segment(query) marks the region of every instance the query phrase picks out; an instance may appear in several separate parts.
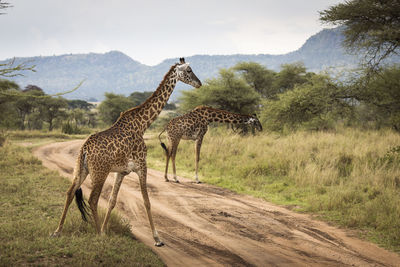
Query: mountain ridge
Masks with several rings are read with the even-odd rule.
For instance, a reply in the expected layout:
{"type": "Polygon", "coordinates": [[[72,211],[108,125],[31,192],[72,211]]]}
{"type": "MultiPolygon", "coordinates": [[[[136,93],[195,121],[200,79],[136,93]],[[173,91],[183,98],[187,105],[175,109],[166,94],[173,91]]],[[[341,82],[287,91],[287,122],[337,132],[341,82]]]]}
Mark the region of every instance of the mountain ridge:
{"type": "MultiPolygon", "coordinates": [[[[102,54],[97,53],[77,54],[66,54],[57,56],[15,57],[15,63],[30,62],[36,66],[36,72],[23,72],[24,76],[17,76],[10,79],[18,83],[22,88],[29,84],[37,85],[43,89],[46,93],[51,94],[69,90],[83,80],[86,80],[79,89],[64,97],[71,99],[102,100],[105,92],[128,95],[136,91],[154,91],[172,64],[178,62],[178,58],[169,58],[154,66],[145,65],[133,59],[121,52],[115,50],[102,54]]],[[[229,68],[242,61],[253,61],[261,64],[272,70],[279,71],[281,65],[300,61],[304,63],[308,71],[318,72],[331,68],[355,68],[360,60],[359,56],[347,54],[341,43],[344,38],[341,32],[342,28],[338,27],[333,29],[325,29],[311,36],[298,50],[283,55],[257,54],[210,55],[195,55],[186,57],[186,61],[191,64],[197,76],[203,81],[217,76],[220,68],[229,68]]],[[[171,97],[172,101],[178,98],[180,90],[187,90],[190,86],[179,83],[171,97]]],[[[398,56],[395,61],[400,62],[398,56]]],[[[8,61],[4,60],[0,64],[8,61]]]]}

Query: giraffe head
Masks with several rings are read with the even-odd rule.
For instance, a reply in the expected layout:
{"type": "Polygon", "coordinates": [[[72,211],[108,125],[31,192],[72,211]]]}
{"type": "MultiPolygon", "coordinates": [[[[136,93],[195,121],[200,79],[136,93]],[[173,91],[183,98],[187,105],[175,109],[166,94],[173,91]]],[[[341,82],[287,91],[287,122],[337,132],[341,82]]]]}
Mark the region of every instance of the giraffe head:
{"type": "Polygon", "coordinates": [[[263,131],[262,126],[259,120],[256,115],[257,114],[254,114],[248,118],[246,122],[246,124],[247,124],[256,129],[259,131],[263,131]]]}
{"type": "Polygon", "coordinates": [[[180,58],[180,62],[176,67],[177,79],[185,83],[193,86],[197,88],[199,88],[202,84],[201,82],[193,72],[190,66],[189,67],[189,63],[185,63],[185,62],[184,58],[180,58]]]}

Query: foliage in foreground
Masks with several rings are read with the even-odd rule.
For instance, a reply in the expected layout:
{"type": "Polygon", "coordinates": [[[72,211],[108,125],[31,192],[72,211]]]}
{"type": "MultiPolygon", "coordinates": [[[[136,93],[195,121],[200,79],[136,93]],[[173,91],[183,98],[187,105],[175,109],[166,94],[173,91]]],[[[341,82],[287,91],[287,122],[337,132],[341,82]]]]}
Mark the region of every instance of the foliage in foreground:
{"type": "Polygon", "coordinates": [[[163,264],[151,250],[135,240],[130,231],[129,224],[114,214],[111,219],[109,233],[104,236],[98,236],[90,225],[83,223],[78,210],[72,205],[70,209],[62,235],[58,238],[50,238],[49,236],[56,227],[64,204],[65,192],[70,183],[66,179],[61,177],[54,172],[42,167],[41,162],[31,155],[30,151],[25,148],[6,143],[0,150],[0,210],[0,266],[11,266],[15,265],[22,266],[30,265],[39,266],[163,266],[163,264]]]}
{"type": "Polygon", "coordinates": [[[320,12],[320,20],[326,23],[336,25],[341,25],[345,26],[343,32],[345,36],[345,42],[346,47],[351,49],[357,53],[365,53],[365,58],[368,62],[368,66],[374,68],[378,67],[381,61],[393,54],[397,54],[400,43],[400,31],[397,29],[400,21],[400,6],[397,0],[392,0],[385,1],[377,0],[350,0],[330,7],[320,12]]]}
{"type": "MultiPolygon", "coordinates": [[[[374,131],[364,131],[353,129],[340,129],[335,132],[298,132],[283,136],[271,134],[243,137],[228,133],[222,128],[211,130],[205,137],[202,148],[199,174],[202,181],[234,190],[239,193],[248,194],[277,203],[295,207],[299,210],[314,212],[329,220],[341,225],[362,230],[369,239],[396,251],[400,250],[400,134],[388,130],[374,131]]],[[[194,143],[189,141],[181,141],[176,158],[178,176],[194,177],[194,143]]],[[[165,158],[157,138],[148,141],[150,167],[164,170],[165,158]]]]}

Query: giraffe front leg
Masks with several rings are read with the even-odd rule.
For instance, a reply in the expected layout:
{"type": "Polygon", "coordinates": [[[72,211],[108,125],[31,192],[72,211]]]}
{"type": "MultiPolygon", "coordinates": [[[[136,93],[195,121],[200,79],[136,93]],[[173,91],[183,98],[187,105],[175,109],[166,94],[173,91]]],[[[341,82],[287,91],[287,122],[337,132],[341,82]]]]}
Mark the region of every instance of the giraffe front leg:
{"type": "Polygon", "coordinates": [[[156,230],[154,226],[153,220],[151,212],[151,207],[149,198],[147,190],[147,170],[146,163],[144,162],[137,172],[139,179],[141,190],[142,195],[144,203],[148,217],[149,222],[155,242],[155,246],[159,247],[164,245],[164,244],[160,239],[156,230]]]}
{"type": "Polygon", "coordinates": [[[200,157],[200,153],[202,142],[202,138],[200,138],[196,140],[195,153],[196,154],[195,157],[195,175],[196,183],[201,183],[198,178],[198,169],[200,157]]]}
{"type": "Polygon", "coordinates": [[[118,193],[124,177],[125,177],[125,174],[119,173],[117,173],[116,176],[114,185],[112,191],[109,201],[109,205],[103,224],[101,228],[101,232],[102,234],[105,233],[107,224],[112,210],[115,206],[116,205],[117,197],[118,193]]]}

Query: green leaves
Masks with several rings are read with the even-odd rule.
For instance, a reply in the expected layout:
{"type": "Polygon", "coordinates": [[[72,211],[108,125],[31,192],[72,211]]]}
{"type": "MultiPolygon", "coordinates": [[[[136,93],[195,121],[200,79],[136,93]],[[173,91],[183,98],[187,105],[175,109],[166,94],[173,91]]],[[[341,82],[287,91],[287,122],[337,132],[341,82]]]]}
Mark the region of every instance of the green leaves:
{"type": "Polygon", "coordinates": [[[278,100],[268,100],[263,103],[264,108],[261,115],[262,120],[270,130],[280,131],[286,128],[292,130],[300,128],[304,128],[318,130],[329,128],[333,118],[336,118],[341,111],[349,105],[344,100],[338,97],[340,89],[334,85],[328,77],[318,75],[314,75],[307,83],[296,85],[294,89],[278,95],[278,100]]]}
{"type": "Polygon", "coordinates": [[[183,91],[181,99],[181,104],[180,108],[185,112],[190,110],[199,105],[207,105],[236,113],[249,114],[254,113],[260,100],[260,96],[243,78],[236,75],[234,71],[230,69],[221,69],[218,78],[207,80],[200,89],[189,91],[183,91]]]}
{"type": "Polygon", "coordinates": [[[105,93],[105,95],[106,99],[98,106],[100,119],[105,123],[109,125],[110,125],[116,121],[120,115],[120,113],[126,110],[135,106],[135,104],[133,100],[124,96],[111,93],[105,93]]]}
{"type": "Polygon", "coordinates": [[[345,44],[349,48],[360,53],[359,49],[366,50],[366,58],[369,68],[374,69],[380,65],[381,61],[390,55],[396,53],[400,43],[400,5],[398,1],[392,0],[387,1],[373,0],[353,0],[333,6],[326,10],[320,12],[320,20],[324,22],[336,25],[344,25],[345,44]]]}

